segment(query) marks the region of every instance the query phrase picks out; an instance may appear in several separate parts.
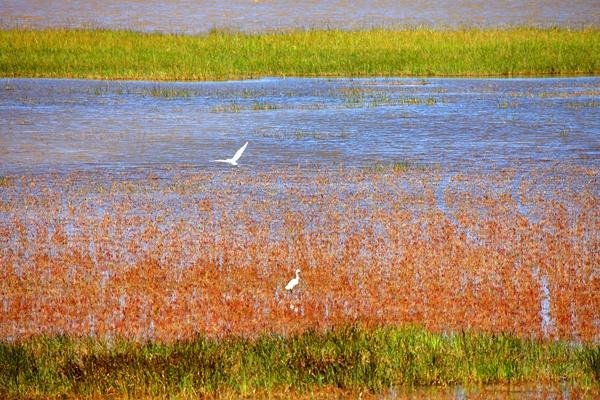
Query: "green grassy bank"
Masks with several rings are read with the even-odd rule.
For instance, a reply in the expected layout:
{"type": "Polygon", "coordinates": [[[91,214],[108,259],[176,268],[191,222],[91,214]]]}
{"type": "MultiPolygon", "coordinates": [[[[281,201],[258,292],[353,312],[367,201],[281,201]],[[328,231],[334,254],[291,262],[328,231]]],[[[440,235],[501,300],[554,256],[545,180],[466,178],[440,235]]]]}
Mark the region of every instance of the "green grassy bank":
{"type": "Polygon", "coordinates": [[[0,77],[53,77],[160,80],[215,80],[280,76],[520,76],[547,75],[596,75],[600,73],[600,29],[594,28],[576,30],[524,28],[445,30],[418,29],[392,30],[378,29],[362,31],[319,30],[250,34],[217,31],[197,36],[98,30],[0,30],[0,77]]]}
{"type": "Polygon", "coordinates": [[[596,345],[574,345],[558,342],[540,342],[503,335],[469,334],[440,335],[415,328],[344,328],[318,333],[312,331],[289,337],[266,335],[252,340],[239,338],[217,339],[198,338],[192,341],[167,344],[54,337],[33,338],[20,343],[0,342],[0,397],[36,396],[126,396],[133,397],[156,396],[191,396],[221,392],[242,394],[257,391],[265,392],[306,391],[324,387],[379,392],[387,388],[425,385],[536,384],[556,384],[560,382],[596,391],[600,381],[600,348],[596,345]]]}

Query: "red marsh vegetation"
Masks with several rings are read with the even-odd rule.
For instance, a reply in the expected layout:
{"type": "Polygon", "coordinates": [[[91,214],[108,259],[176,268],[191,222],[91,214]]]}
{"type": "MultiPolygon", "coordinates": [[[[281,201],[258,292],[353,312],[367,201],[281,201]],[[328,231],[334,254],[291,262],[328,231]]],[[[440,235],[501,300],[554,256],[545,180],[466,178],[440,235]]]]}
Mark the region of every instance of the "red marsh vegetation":
{"type": "Polygon", "coordinates": [[[591,341],[600,340],[600,213],[598,171],[578,166],[520,174],[513,170],[455,174],[433,169],[378,168],[374,169],[338,169],[320,172],[302,170],[255,172],[234,169],[207,171],[173,170],[119,174],[84,172],[3,178],[0,187],[0,339],[16,340],[39,334],[97,335],[168,341],[189,338],[198,333],[220,337],[231,335],[253,336],[264,332],[287,333],[359,322],[365,326],[416,324],[435,331],[460,331],[507,332],[527,337],[591,341]],[[292,292],[283,289],[298,267],[300,284],[292,292]]]}

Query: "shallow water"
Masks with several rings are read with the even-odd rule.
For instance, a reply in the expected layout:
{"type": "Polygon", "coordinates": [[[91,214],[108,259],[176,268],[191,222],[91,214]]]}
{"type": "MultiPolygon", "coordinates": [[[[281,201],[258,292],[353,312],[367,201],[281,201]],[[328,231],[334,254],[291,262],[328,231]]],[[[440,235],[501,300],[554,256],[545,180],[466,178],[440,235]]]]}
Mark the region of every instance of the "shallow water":
{"type": "MultiPolygon", "coordinates": [[[[265,248],[288,237],[292,215],[308,219],[301,230],[333,239],[329,244],[318,242],[304,253],[312,268],[318,264],[312,250],[322,245],[334,261],[342,258],[350,232],[363,232],[367,243],[357,255],[370,263],[380,260],[382,274],[390,274],[397,251],[425,240],[429,252],[436,236],[418,235],[401,246],[393,238],[409,237],[430,223],[453,233],[456,244],[492,254],[520,254],[525,237],[532,257],[572,241],[578,244],[558,253],[577,273],[564,284],[565,273],[519,257],[510,260],[539,295],[524,308],[531,314],[518,325],[527,336],[552,338],[559,334],[578,342],[582,338],[598,341],[600,320],[589,311],[586,294],[589,267],[599,264],[589,257],[599,237],[593,223],[600,186],[597,181],[600,161],[600,78],[524,79],[291,79],[187,83],[28,79],[0,79],[0,233],[0,246],[19,277],[44,253],[64,267],[61,257],[74,249],[87,256],[95,269],[115,264],[115,275],[143,261],[149,252],[160,248],[161,263],[182,271],[202,259],[211,259],[221,269],[236,249],[217,245],[223,240],[240,244],[245,258],[248,244],[265,248]],[[246,140],[249,144],[238,169],[210,161],[231,156],[246,140]],[[515,225],[502,239],[489,226],[515,225]],[[165,233],[139,241],[151,227],[165,233]],[[180,250],[203,242],[209,243],[191,254],[180,250]],[[55,241],[53,232],[64,231],[65,242],[55,241]],[[391,223],[400,235],[389,235],[386,226],[391,223]],[[235,226],[233,230],[213,229],[217,226],[235,226]],[[259,242],[251,232],[263,232],[259,242]]],[[[116,309],[110,306],[91,320],[82,320],[80,310],[63,318],[69,324],[84,324],[92,333],[106,328],[116,309]]],[[[28,329],[64,333],[76,325],[60,326],[35,322],[33,310],[21,324],[11,325],[10,337],[22,336],[28,329]]],[[[451,296],[465,296],[467,286],[484,285],[477,274],[454,276],[466,285],[451,296]]],[[[462,314],[445,313],[446,322],[436,317],[424,321],[462,327],[462,314]]],[[[145,319],[133,336],[155,332],[154,319],[145,319]]],[[[247,259],[272,274],[270,263],[259,256],[247,259]]],[[[507,398],[558,398],[529,391],[533,395],[507,394],[507,398]]],[[[512,320],[492,328],[513,332],[516,325],[512,320]]],[[[484,321],[501,324],[505,312],[484,321]]],[[[419,303],[428,312],[428,297],[419,296],[419,303]]],[[[338,302],[339,310],[353,311],[345,302],[338,302]]],[[[420,270],[415,273],[415,283],[422,285],[420,270]]],[[[103,275],[99,282],[102,287],[112,275],[103,275]]],[[[461,390],[452,397],[465,398],[461,390]]],[[[219,329],[230,329],[226,320],[219,329]]]]}
{"type": "Polygon", "coordinates": [[[34,27],[62,26],[77,27],[97,27],[157,31],[194,33],[205,32],[212,28],[225,28],[247,31],[260,31],[278,29],[319,27],[332,27],[345,29],[388,26],[484,26],[527,25],[550,26],[571,26],[596,25],[600,19],[600,6],[596,0],[578,0],[567,2],[556,0],[547,1],[535,0],[516,1],[510,0],[490,2],[474,0],[448,0],[423,2],[411,0],[343,1],[268,1],[253,0],[213,1],[171,0],[167,1],[147,0],[109,0],[101,2],[73,1],[3,0],[0,6],[0,25],[7,27],[21,26],[34,27]]]}
{"type": "Polygon", "coordinates": [[[402,163],[441,167],[448,171],[487,170],[498,168],[515,168],[520,171],[566,163],[596,168],[600,165],[600,78],[545,79],[269,79],[223,82],[169,83],[35,79],[0,79],[0,150],[0,174],[97,169],[120,170],[131,167],[183,166],[200,169],[224,167],[209,160],[230,157],[246,141],[251,142],[240,161],[241,167],[256,170],[275,168],[280,165],[305,167],[370,166],[379,164],[402,163]]]}
{"type": "Polygon", "coordinates": [[[588,392],[571,388],[567,385],[555,386],[531,385],[529,386],[518,386],[514,387],[506,386],[486,386],[469,388],[465,388],[461,386],[446,389],[430,388],[426,388],[414,389],[410,391],[402,390],[391,390],[382,397],[384,399],[427,399],[440,400],[444,399],[461,400],[471,399],[522,400],[558,400],[581,399],[593,399],[597,397],[598,393],[591,391],[588,392]]]}

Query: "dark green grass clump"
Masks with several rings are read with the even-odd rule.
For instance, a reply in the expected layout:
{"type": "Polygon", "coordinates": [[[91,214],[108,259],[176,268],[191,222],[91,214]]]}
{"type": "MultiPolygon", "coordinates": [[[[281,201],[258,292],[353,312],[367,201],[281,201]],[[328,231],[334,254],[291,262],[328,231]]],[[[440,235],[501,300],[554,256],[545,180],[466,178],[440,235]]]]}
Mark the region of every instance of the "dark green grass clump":
{"type": "Polygon", "coordinates": [[[126,31],[58,29],[38,30],[0,30],[0,77],[49,77],[166,80],[216,80],[281,76],[518,76],[545,75],[595,75],[600,73],[600,29],[532,28],[516,27],[501,29],[476,29],[438,30],[422,28],[400,30],[378,29],[359,31],[318,30],[273,32],[256,34],[216,31],[203,35],[150,34],[126,31]]]}
{"type": "Polygon", "coordinates": [[[194,340],[167,344],[60,337],[42,337],[29,339],[19,343],[0,343],[0,396],[88,396],[117,395],[138,397],[147,396],[191,396],[221,392],[244,394],[253,391],[311,390],[320,387],[335,387],[343,389],[379,392],[391,387],[430,385],[526,384],[531,383],[557,384],[565,381],[580,387],[595,387],[599,384],[598,345],[574,345],[561,342],[541,342],[504,335],[465,333],[447,335],[431,333],[417,328],[397,328],[391,327],[371,329],[351,327],[322,332],[310,331],[293,336],[264,335],[254,339],[233,338],[211,339],[199,337],[194,340]]]}

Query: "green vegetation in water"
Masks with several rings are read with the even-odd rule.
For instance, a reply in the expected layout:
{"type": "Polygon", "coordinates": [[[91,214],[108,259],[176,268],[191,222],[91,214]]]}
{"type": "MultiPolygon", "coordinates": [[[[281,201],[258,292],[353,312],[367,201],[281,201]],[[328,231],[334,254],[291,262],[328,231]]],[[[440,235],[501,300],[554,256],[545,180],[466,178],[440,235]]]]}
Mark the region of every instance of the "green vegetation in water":
{"type": "Polygon", "coordinates": [[[367,169],[370,172],[378,173],[391,172],[397,173],[412,170],[424,168],[424,167],[405,161],[398,161],[387,164],[381,163],[377,163],[371,167],[367,169]]]}
{"type": "Polygon", "coordinates": [[[333,140],[331,139],[343,140],[348,139],[350,135],[347,131],[340,131],[332,132],[309,130],[296,130],[291,133],[288,137],[292,137],[297,140],[311,139],[312,140],[333,140]]]}
{"type": "Polygon", "coordinates": [[[158,86],[154,86],[149,91],[150,95],[154,97],[172,98],[185,97],[190,97],[192,93],[188,90],[184,89],[171,88],[158,86]]]}
{"type": "Polygon", "coordinates": [[[244,110],[243,106],[237,103],[227,103],[229,104],[219,105],[214,106],[211,108],[211,112],[216,113],[235,113],[240,112],[244,110]]]}
{"type": "Polygon", "coordinates": [[[589,101],[577,102],[570,102],[566,103],[566,107],[569,108],[577,109],[586,108],[595,108],[600,107],[600,101],[592,100],[587,100],[589,101]]]}
{"type": "Polygon", "coordinates": [[[119,95],[134,95],[145,96],[169,99],[170,98],[188,98],[194,95],[198,95],[197,91],[195,91],[170,85],[153,85],[152,87],[144,88],[132,88],[120,84],[113,88],[108,82],[106,83],[88,90],[88,93],[93,94],[98,96],[102,96],[114,94],[119,95]]]}
{"type": "Polygon", "coordinates": [[[310,331],[291,336],[263,335],[253,339],[235,338],[210,339],[202,337],[186,342],[164,343],[60,337],[38,337],[15,343],[0,342],[0,396],[85,396],[122,395],[131,397],[187,395],[194,396],[219,392],[248,393],[257,390],[275,392],[290,389],[309,391],[319,387],[335,387],[343,389],[381,392],[390,387],[542,383],[549,384],[567,383],[576,387],[598,389],[600,352],[597,345],[534,341],[501,334],[478,334],[474,333],[436,334],[417,328],[376,328],[346,327],[322,332],[310,331]]]}
{"type": "Polygon", "coordinates": [[[388,92],[379,90],[375,91],[357,87],[342,88],[339,94],[343,101],[345,107],[354,108],[370,107],[389,106],[420,105],[435,105],[438,101],[433,97],[429,97],[425,98],[421,97],[393,97],[388,92]]]}
{"type": "MultiPolygon", "coordinates": [[[[342,108],[372,108],[386,106],[418,106],[423,105],[432,106],[437,104],[438,100],[433,97],[394,97],[382,91],[380,92],[370,93],[358,88],[350,88],[341,91],[341,103],[329,107],[342,108]]],[[[285,109],[306,109],[315,110],[324,109],[328,107],[325,103],[316,103],[305,105],[278,104],[259,100],[255,100],[244,104],[237,102],[229,102],[211,107],[211,112],[216,113],[236,113],[246,111],[269,111],[285,109]]]]}
{"type": "Polygon", "coordinates": [[[244,105],[234,102],[214,106],[211,108],[211,112],[216,113],[236,113],[244,111],[269,111],[276,110],[284,108],[283,106],[275,104],[262,101],[254,101],[248,105],[244,105]]]}
{"type": "Polygon", "coordinates": [[[517,108],[519,105],[517,101],[511,100],[499,100],[497,106],[498,108],[502,109],[513,108],[517,108]]]}
{"type": "Polygon", "coordinates": [[[37,30],[0,30],[0,77],[51,77],[160,80],[219,80],[276,76],[489,76],[572,75],[596,75],[600,73],[600,29],[532,28],[516,27],[501,29],[438,30],[423,28],[401,30],[377,29],[358,31],[324,30],[287,31],[251,34],[222,31],[213,31],[204,35],[184,35],[122,31],[59,29],[37,30]]]}
{"type": "Polygon", "coordinates": [[[378,162],[370,166],[364,168],[365,171],[369,173],[376,173],[380,174],[391,173],[404,173],[409,171],[413,171],[440,170],[440,165],[436,163],[437,164],[424,164],[407,161],[401,160],[403,161],[397,161],[386,163],[378,162]]]}
{"type": "Polygon", "coordinates": [[[256,101],[252,103],[252,110],[257,111],[263,111],[274,110],[282,108],[282,107],[275,104],[270,103],[266,102],[256,101]]]}
{"type": "Polygon", "coordinates": [[[317,141],[322,140],[330,140],[334,139],[343,140],[350,138],[350,133],[344,130],[338,131],[328,131],[304,129],[291,131],[283,131],[264,129],[252,131],[254,136],[276,139],[288,139],[293,138],[297,140],[313,140],[317,141]]]}

